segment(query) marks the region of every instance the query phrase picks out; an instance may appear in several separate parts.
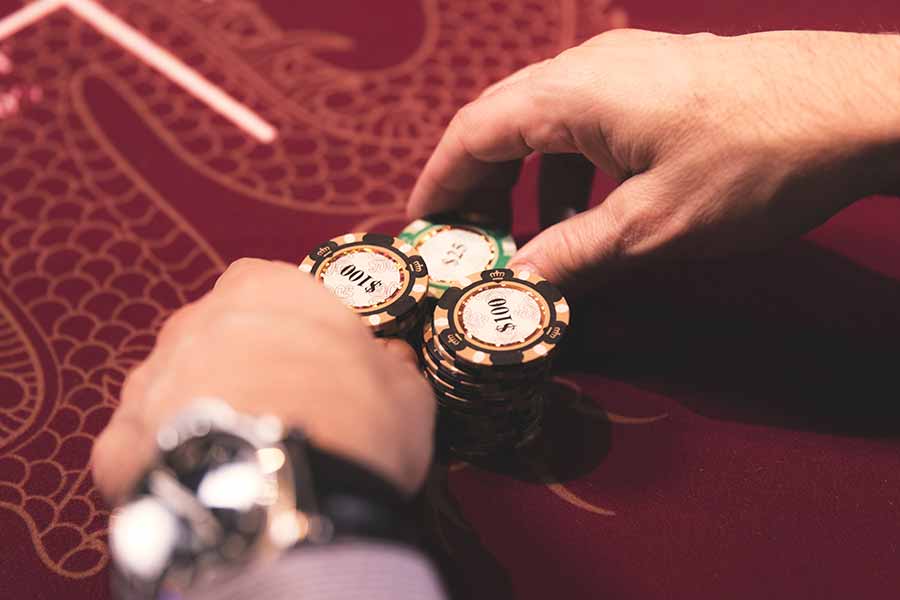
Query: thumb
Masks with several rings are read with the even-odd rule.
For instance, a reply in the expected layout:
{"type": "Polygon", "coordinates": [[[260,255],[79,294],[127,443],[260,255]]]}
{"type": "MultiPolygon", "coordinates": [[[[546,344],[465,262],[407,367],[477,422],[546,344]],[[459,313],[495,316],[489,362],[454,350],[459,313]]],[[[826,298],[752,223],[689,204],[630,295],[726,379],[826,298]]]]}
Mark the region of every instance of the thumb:
{"type": "Polygon", "coordinates": [[[587,211],[575,215],[543,231],[520,249],[510,261],[510,267],[525,268],[541,274],[546,279],[568,290],[584,291],[607,277],[622,266],[648,252],[657,219],[653,218],[655,197],[653,180],[648,172],[628,179],[618,187],[599,205],[587,211]]]}

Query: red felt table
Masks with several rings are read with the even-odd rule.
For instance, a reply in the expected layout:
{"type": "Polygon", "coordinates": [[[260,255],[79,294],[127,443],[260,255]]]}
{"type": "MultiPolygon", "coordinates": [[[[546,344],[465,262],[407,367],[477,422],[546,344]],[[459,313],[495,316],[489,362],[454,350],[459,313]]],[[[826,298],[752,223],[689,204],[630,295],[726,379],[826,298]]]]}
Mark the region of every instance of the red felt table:
{"type": "MultiPolygon", "coordinates": [[[[107,598],[106,511],[86,473],[91,443],[111,415],[124,374],[150,350],[158,326],[175,307],[202,294],[230,260],[247,255],[296,261],[319,240],[350,230],[399,231],[404,201],[419,169],[453,111],[492,80],[596,33],[617,26],[730,33],[776,28],[897,29],[900,4],[882,1],[596,0],[519,1],[453,0],[334,0],[316,3],[267,0],[114,0],[104,5],[276,127],[275,142],[262,144],[66,9],[57,10],[0,42],[0,550],[0,598],[107,598]]],[[[672,265],[629,274],[574,307],[573,333],[550,394],[545,437],[538,450],[516,464],[475,466],[455,463],[437,471],[425,499],[430,545],[459,598],[889,598],[900,591],[900,458],[897,362],[900,327],[900,205],[895,198],[871,198],[850,208],[807,237],[766,253],[715,262],[672,265]]],[[[536,164],[530,163],[515,193],[515,233],[521,241],[536,231],[536,164]]],[[[5,0],[1,14],[12,14],[21,4],[5,0]]]]}

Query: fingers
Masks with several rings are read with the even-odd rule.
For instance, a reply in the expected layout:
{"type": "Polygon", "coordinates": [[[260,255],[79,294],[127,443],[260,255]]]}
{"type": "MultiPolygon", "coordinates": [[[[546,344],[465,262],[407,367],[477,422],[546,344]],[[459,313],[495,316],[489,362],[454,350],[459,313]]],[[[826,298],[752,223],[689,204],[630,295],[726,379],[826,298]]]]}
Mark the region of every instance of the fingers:
{"type": "Polygon", "coordinates": [[[219,277],[214,286],[215,290],[224,290],[242,282],[246,282],[247,277],[253,277],[258,280],[262,277],[273,275],[280,275],[297,270],[294,266],[284,262],[253,258],[241,258],[232,262],[229,266],[219,277]]]}
{"type": "Polygon", "coordinates": [[[580,154],[546,154],[541,157],[541,164],[538,183],[539,221],[541,228],[543,229],[585,210],[589,202],[595,169],[594,165],[580,154]]]}
{"type": "Polygon", "coordinates": [[[510,84],[480,98],[461,109],[454,117],[422,172],[411,194],[407,208],[409,216],[418,217],[450,210],[459,206],[467,193],[476,187],[497,171],[497,164],[523,158],[534,150],[558,152],[578,152],[557,116],[564,108],[554,101],[537,93],[529,80],[510,84]]]}
{"type": "Polygon", "coordinates": [[[523,164],[523,160],[514,160],[494,164],[493,170],[485,179],[463,194],[453,207],[456,212],[463,214],[478,214],[484,222],[489,222],[499,227],[509,227],[511,222],[511,212],[512,190],[516,183],[523,164]]]}
{"type": "Polygon", "coordinates": [[[92,449],[91,465],[93,478],[101,493],[112,506],[118,503],[126,496],[145,468],[152,462],[155,452],[155,446],[142,418],[142,403],[153,375],[149,363],[145,362],[130,372],[122,388],[120,404],[107,426],[96,440],[92,449]]]}
{"type": "MultiPolygon", "coordinates": [[[[510,206],[512,189],[516,183],[522,167],[522,159],[516,159],[497,163],[484,179],[479,182],[461,196],[455,208],[462,213],[475,213],[500,226],[510,226],[510,206]]],[[[478,98],[486,97],[534,75],[552,59],[547,59],[526,66],[485,88],[478,98]]]]}
{"type": "Polygon", "coordinates": [[[653,216],[653,202],[659,187],[652,174],[646,173],[628,179],[612,192],[603,203],[586,212],[580,213],[545,230],[520,249],[510,262],[511,266],[526,267],[539,273],[549,280],[570,290],[584,290],[604,280],[612,272],[621,268],[625,263],[650,253],[656,247],[655,236],[657,222],[653,216]]]}
{"type": "Polygon", "coordinates": [[[310,321],[320,321],[346,325],[364,332],[365,328],[357,317],[321,285],[317,284],[312,277],[299,271],[296,266],[284,262],[250,258],[242,258],[232,263],[218,279],[212,292],[208,295],[211,301],[226,305],[232,309],[246,308],[251,309],[264,307],[269,311],[283,311],[294,315],[301,314],[310,321]],[[304,310],[314,305],[317,310],[304,310]]]}
{"type": "Polygon", "coordinates": [[[115,417],[95,442],[91,459],[93,479],[99,490],[109,504],[114,506],[124,500],[144,471],[154,460],[156,447],[152,436],[134,419],[115,417]]]}
{"type": "Polygon", "coordinates": [[[288,425],[304,427],[315,442],[375,464],[392,477],[405,482],[400,470],[406,462],[417,465],[428,457],[427,442],[434,409],[429,387],[420,376],[415,351],[401,340],[376,340],[356,316],[310,277],[291,265],[248,259],[234,262],[204,298],[179,312],[164,328],[151,357],[130,373],[122,389],[120,406],[93,448],[92,467],[99,490],[113,503],[121,502],[156,458],[156,431],[195,398],[211,396],[223,398],[237,410],[251,414],[268,413],[279,415],[288,425]],[[391,430],[400,419],[391,411],[402,411],[407,430],[390,437],[399,440],[412,428],[417,434],[393,448],[378,432],[391,430]],[[370,426],[371,420],[359,418],[368,411],[377,413],[382,429],[370,426]],[[414,410],[403,410],[403,402],[424,402],[414,410]],[[409,461],[401,456],[412,444],[414,452],[409,461]],[[396,403],[386,411],[385,398],[396,403]],[[339,404],[326,400],[335,397],[343,399],[339,404]]]}

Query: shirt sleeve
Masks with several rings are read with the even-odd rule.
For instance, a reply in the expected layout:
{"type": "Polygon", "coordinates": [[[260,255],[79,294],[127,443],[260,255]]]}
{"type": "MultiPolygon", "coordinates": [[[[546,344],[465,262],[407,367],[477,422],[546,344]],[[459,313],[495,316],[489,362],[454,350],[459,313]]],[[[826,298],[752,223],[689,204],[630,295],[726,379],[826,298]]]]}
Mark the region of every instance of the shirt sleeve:
{"type": "Polygon", "coordinates": [[[416,550],[404,546],[360,541],[349,541],[318,547],[312,546],[300,548],[282,557],[276,562],[247,569],[231,576],[202,584],[192,589],[184,600],[446,600],[446,596],[436,573],[429,561],[416,550]]]}

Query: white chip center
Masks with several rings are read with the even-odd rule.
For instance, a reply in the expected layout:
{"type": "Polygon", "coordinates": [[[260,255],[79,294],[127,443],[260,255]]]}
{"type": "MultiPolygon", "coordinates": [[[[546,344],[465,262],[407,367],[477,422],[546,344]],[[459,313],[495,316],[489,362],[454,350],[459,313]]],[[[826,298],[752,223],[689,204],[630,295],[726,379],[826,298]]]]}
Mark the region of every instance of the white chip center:
{"type": "Polygon", "coordinates": [[[333,261],[327,268],[322,277],[325,287],[349,306],[358,309],[363,309],[382,304],[398,290],[402,283],[402,276],[399,265],[394,261],[380,253],[364,250],[347,253],[333,261]]]}
{"type": "Polygon", "coordinates": [[[492,244],[483,236],[475,232],[464,229],[450,228],[439,232],[424,241],[418,248],[419,253],[425,261],[432,279],[444,283],[453,283],[466,276],[493,267],[495,253],[492,244]]]}
{"type": "Polygon", "coordinates": [[[468,334],[485,343],[499,347],[522,343],[535,333],[541,326],[542,310],[533,296],[521,290],[507,287],[495,287],[474,294],[466,301],[461,318],[462,324],[468,334]]]}

